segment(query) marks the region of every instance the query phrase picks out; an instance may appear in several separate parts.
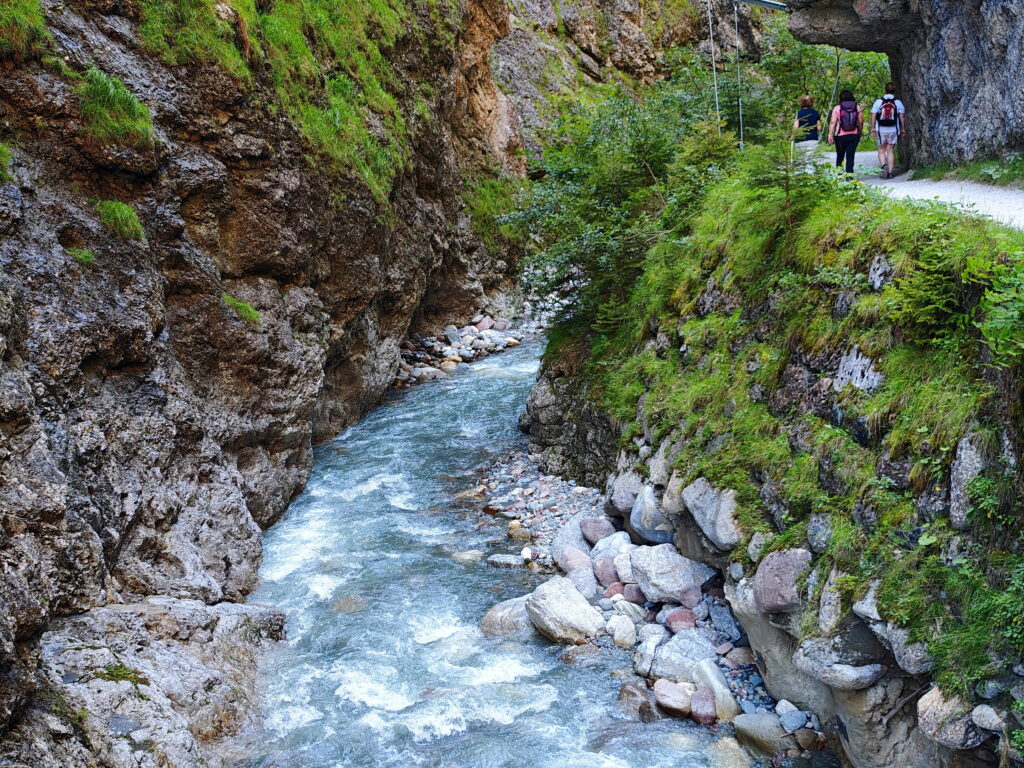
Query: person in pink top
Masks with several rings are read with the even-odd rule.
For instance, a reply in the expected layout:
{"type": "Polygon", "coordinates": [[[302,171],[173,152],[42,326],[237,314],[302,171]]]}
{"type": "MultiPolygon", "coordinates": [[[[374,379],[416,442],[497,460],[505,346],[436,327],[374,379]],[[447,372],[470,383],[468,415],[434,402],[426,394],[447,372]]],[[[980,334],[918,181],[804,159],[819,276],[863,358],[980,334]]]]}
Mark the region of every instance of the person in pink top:
{"type": "Polygon", "coordinates": [[[855,155],[862,133],[864,120],[862,110],[856,101],[852,92],[848,90],[843,90],[840,95],[840,102],[832,111],[828,134],[828,142],[835,145],[837,152],[836,167],[843,167],[844,161],[846,172],[852,174],[854,170],[855,155]]]}

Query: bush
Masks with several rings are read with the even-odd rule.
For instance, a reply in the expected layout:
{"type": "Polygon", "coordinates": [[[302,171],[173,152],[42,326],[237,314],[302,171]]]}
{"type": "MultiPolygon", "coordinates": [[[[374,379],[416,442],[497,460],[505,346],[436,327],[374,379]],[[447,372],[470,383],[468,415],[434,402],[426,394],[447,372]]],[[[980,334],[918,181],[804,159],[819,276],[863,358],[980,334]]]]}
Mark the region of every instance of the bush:
{"type": "Polygon", "coordinates": [[[237,315],[243,320],[251,325],[258,326],[261,319],[260,313],[250,304],[242,300],[240,300],[224,292],[220,297],[222,301],[234,310],[237,315]]]}
{"type": "Polygon", "coordinates": [[[135,147],[151,146],[153,142],[153,128],[149,110],[128,90],[120,79],[112,77],[93,67],[84,74],[78,90],[86,133],[98,141],[123,141],[135,147]]]}
{"type": "Polygon", "coordinates": [[[50,37],[39,0],[5,0],[0,5],[0,59],[19,57],[25,58],[42,54],[50,37]]]}
{"type": "Polygon", "coordinates": [[[96,200],[94,205],[102,224],[108,229],[123,239],[143,239],[144,231],[137,215],[133,208],[128,205],[118,201],[106,200],[96,200]]]}

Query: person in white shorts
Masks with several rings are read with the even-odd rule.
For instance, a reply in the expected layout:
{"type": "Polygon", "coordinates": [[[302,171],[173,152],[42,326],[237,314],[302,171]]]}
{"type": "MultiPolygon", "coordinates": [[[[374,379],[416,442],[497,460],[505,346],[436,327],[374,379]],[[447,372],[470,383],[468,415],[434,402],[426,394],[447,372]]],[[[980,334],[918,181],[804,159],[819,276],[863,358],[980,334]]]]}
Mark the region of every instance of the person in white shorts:
{"type": "Polygon", "coordinates": [[[878,156],[881,167],[881,177],[885,179],[893,177],[895,160],[894,151],[900,137],[905,136],[905,107],[902,101],[896,97],[894,83],[887,83],[884,97],[876,100],[872,108],[871,132],[877,143],[878,156]]]}

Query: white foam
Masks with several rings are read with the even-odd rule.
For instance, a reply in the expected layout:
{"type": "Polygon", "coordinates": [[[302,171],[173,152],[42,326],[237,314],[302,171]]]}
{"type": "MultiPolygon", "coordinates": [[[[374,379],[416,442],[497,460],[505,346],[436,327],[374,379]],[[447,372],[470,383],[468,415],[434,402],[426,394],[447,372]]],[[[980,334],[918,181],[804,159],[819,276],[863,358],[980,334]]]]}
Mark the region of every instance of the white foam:
{"type": "Polygon", "coordinates": [[[378,474],[369,479],[335,494],[333,498],[348,502],[377,491],[387,485],[398,485],[408,487],[401,474],[378,474]]]}
{"type": "Polygon", "coordinates": [[[344,670],[338,675],[339,685],[335,691],[335,695],[346,700],[366,705],[375,709],[396,712],[406,709],[416,703],[415,699],[409,697],[407,688],[404,684],[397,686],[397,691],[388,687],[385,681],[398,679],[398,671],[391,667],[383,667],[375,670],[373,676],[354,670],[344,670]]]}
{"type": "Polygon", "coordinates": [[[341,578],[320,573],[310,577],[307,582],[307,588],[310,593],[323,600],[331,598],[336,590],[343,582],[341,578]]]}
{"type": "Polygon", "coordinates": [[[410,619],[408,623],[412,630],[413,640],[422,645],[429,644],[464,632],[469,628],[461,624],[460,620],[450,612],[438,615],[417,616],[410,619]]]}
{"type": "Polygon", "coordinates": [[[478,668],[463,668],[463,681],[468,685],[477,686],[489,684],[508,683],[526,677],[534,677],[545,671],[546,667],[535,664],[529,664],[515,658],[503,657],[486,666],[478,668]]]}
{"type": "Polygon", "coordinates": [[[284,705],[278,704],[268,710],[267,719],[268,726],[277,733],[284,734],[322,719],[324,714],[319,710],[309,705],[284,705]]]}
{"type": "Polygon", "coordinates": [[[393,507],[407,511],[417,511],[418,507],[415,501],[415,497],[413,493],[407,491],[388,496],[388,502],[393,507]]]}
{"type": "Polygon", "coordinates": [[[420,742],[429,741],[465,731],[473,724],[486,723],[509,725],[522,714],[547,710],[557,700],[558,695],[554,686],[546,685],[503,685],[463,690],[438,691],[434,699],[416,707],[414,711],[401,715],[401,722],[410,732],[414,740],[420,742]]]}

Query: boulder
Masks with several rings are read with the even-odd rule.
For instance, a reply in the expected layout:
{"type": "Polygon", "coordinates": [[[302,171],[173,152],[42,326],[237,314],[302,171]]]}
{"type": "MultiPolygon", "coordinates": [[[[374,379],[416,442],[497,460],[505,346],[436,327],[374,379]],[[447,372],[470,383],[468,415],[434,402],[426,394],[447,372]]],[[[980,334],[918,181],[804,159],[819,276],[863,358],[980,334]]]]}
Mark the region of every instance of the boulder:
{"type": "Polygon", "coordinates": [[[781,724],[778,716],[771,713],[762,714],[740,714],[733,719],[732,724],[735,731],[737,741],[755,753],[767,756],[774,756],[777,752],[796,747],[796,740],[787,734],[781,724]]]}
{"type": "Polygon", "coordinates": [[[637,497],[642,489],[643,481],[639,474],[634,471],[628,471],[609,478],[608,489],[608,504],[622,517],[630,514],[637,497]]]}
{"type": "Polygon", "coordinates": [[[622,647],[630,648],[636,645],[637,638],[634,624],[630,619],[620,614],[611,617],[607,622],[606,627],[606,631],[612,638],[615,645],[622,647]]]}
{"type": "Polygon", "coordinates": [[[629,527],[636,537],[646,542],[654,544],[670,543],[674,536],[674,527],[663,512],[653,487],[649,486],[644,486],[636,498],[629,515],[629,527]]]}
{"type": "Polygon", "coordinates": [[[497,603],[488,611],[480,621],[479,625],[484,634],[490,636],[499,636],[519,633],[533,630],[533,625],[526,608],[528,594],[520,597],[497,603]]]}
{"type": "Polygon", "coordinates": [[[953,750],[967,750],[979,746],[986,737],[984,731],[977,726],[971,717],[972,711],[970,706],[957,696],[946,698],[938,687],[934,687],[918,700],[917,708],[919,729],[929,738],[939,744],[953,750]]]}
{"type": "Polygon", "coordinates": [[[802,603],[798,586],[798,580],[811,564],[811,552],[801,548],[773,552],[762,559],[754,576],[753,587],[755,600],[759,610],[767,614],[792,612],[800,609],[802,603]]]}
{"type": "Polygon", "coordinates": [[[793,662],[797,669],[835,689],[847,691],[861,690],[872,685],[880,679],[887,669],[880,664],[853,665],[846,663],[835,647],[834,643],[829,638],[812,638],[801,643],[793,657],[793,662]]]}
{"type": "Polygon", "coordinates": [[[637,674],[645,677],[650,676],[651,668],[654,661],[656,650],[669,636],[669,632],[663,626],[656,624],[649,624],[642,627],[638,634],[639,646],[634,654],[633,663],[634,670],[637,674]]]}
{"type": "Polygon", "coordinates": [[[558,551],[554,558],[558,566],[566,573],[583,567],[592,568],[592,564],[591,557],[585,552],[575,547],[566,547],[558,551]]]}
{"type": "Polygon", "coordinates": [[[619,581],[619,577],[614,564],[614,559],[610,557],[602,557],[595,561],[594,566],[594,573],[601,585],[607,587],[619,581]]]}
{"type": "Polygon", "coordinates": [[[625,584],[623,591],[623,597],[627,600],[638,605],[642,605],[646,603],[647,599],[641,588],[636,584],[625,584]]]}
{"type": "Polygon", "coordinates": [[[615,595],[622,595],[624,591],[624,584],[617,582],[608,586],[603,593],[603,597],[607,598],[611,598],[615,595]]]}
{"type": "Polygon", "coordinates": [[[693,681],[694,669],[701,660],[717,658],[716,646],[710,632],[700,629],[691,629],[679,632],[657,648],[650,669],[650,676],[656,678],[668,678],[677,682],[686,682],[693,681]]]}
{"type": "Polygon", "coordinates": [[[1006,719],[994,708],[987,704],[981,704],[973,708],[971,714],[971,718],[975,725],[985,730],[1001,733],[1006,729],[1006,719]]]}
{"type": "Polygon", "coordinates": [[[733,615],[727,604],[722,601],[714,601],[709,607],[709,617],[715,629],[729,640],[734,642],[740,639],[743,634],[733,615]]]}
{"type": "Polygon", "coordinates": [[[574,585],[581,595],[587,599],[588,601],[597,597],[600,591],[598,583],[593,571],[589,566],[585,566],[572,570],[565,575],[574,585]]]}
{"type": "Polygon", "coordinates": [[[678,717],[688,717],[691,712],[691,694],[696,689],[688,685],[673,682],[664,678],[656,681],[653,687],[656,703],[668,714],[678,717]]]}
{"type": "Polygon", "coordinates": [[[555,577],[536,588],[526,599],[526,609],[533,625],[543,634],[551,640],[562,643],[575,643],[600,634],[604,630],[605,622],[599,611],[592,607],[569,579],[562,577],[555,577]]]}
{"type": "Polygon", "coordinates": [[[574,548],[586,553],[590,551],[590,545],[584,537],[577,520],[569,520],[563,524],[553,538],[550,545],[550,552],[553,559],[557,562],[563,550],[570,548],[574,548]]]}
{"type": "Polygon", "coordinates": [[[591,557],[596,560],[608,557],[615,558],[620,555],[630,552],[636,548],[629,538],[629,534],[624,531],[620,531],[601,539],[596,543],[591,551],[591,557]]]}
{"type": "Polygon", "coordinates": [[[690,704],[691,706],[691,718],[700,725],[713,725],[717,720],[717,716],[715,699],[713,691],[709,688],[705,687],[699,687],[691,696],[690,704]]]}
{"type": "Polygon", "coordinates": [[[636,579],[633,573],[631,563],[630,552],[625,552],[614,557],[613,562],[620,582],[624,583],[636,583],[636,579]]]}
{"type": "Polygon", "coordinates": [[[616,532],[614,527],[608,519],[603,517],[588,517],[580,520],[579,524],[582,535],[590,544],[595,544],[602,539],[612,535],[616,532]]]}
{"type": "Polygon", "coordinates": [[[740,543],[743,537],[735,516],[737,507],[735,490],[718,490],[706,479],[701,477],[682,490],[682,499],[701,531],[721,551],[731,551],[740,543]]]}
{"type": "Polygon", "coordinates": [[[697,619],[692,610],[684,608],[679,608],[668,613],[665,619],[665,624],[673,634],[686,630],[695,628],[697,619]]]}
{"type": "Polygon", "coordinates": [[[694,667],[693,674],[693,681],[699,686],[710,688],[713,692],[716,704],[716,711],[718,719],[725,722],[731,722],[740,712],[739,704],[733,695],[723,672],[714,658],[701,659],[694,667]]]}
{"type": "Polygon", "coordinates": [[[678,601],[684,589],[692,587],[699,588],[714,575],[714,571],[708,566],[681,556],[670,543],[657,546],[637,548],[630,553],[630,562],[633,574],[644,593],[649,599],[656,602],[678,601]]]}

